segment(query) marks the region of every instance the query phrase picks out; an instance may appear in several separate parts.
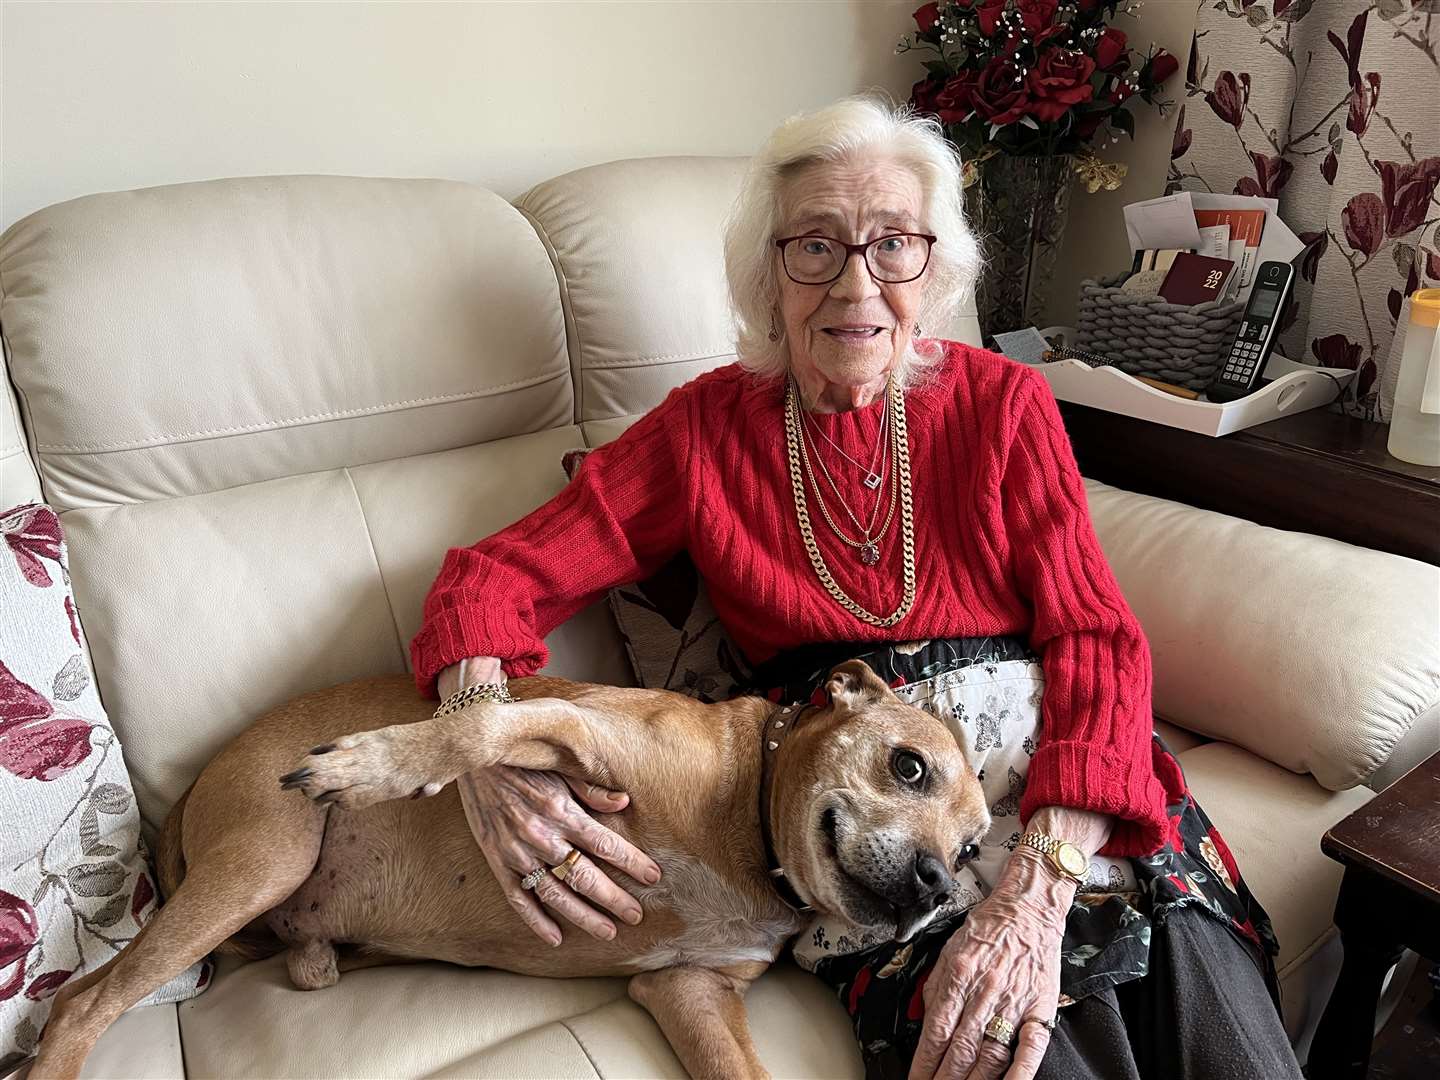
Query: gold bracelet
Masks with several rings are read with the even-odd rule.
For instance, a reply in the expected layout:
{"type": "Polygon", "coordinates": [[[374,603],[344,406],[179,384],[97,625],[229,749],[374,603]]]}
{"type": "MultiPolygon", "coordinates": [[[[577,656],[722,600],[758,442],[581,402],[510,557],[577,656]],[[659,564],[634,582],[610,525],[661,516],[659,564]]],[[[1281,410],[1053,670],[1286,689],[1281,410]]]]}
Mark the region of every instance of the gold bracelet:
{"type": "Polygon", "coordinates": [[[476,684],[456,692],[444,700],[434,713],[432,718],[439,718],[459,711],[475,701],[490,701],[508,703],[515,701],[504,683],[484,683],[476,684]]]}

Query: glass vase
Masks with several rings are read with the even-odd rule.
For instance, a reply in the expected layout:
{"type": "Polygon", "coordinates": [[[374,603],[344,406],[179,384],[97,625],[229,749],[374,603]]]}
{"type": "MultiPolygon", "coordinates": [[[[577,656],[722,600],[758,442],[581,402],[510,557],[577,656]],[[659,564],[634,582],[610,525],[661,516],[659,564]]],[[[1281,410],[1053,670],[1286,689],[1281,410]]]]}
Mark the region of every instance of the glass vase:
{"type": "Polygon", "coordinates": [[[969,223],[981,248],[983,263],[976,286],[976,302],[980,324],[987,339],[994,334],[1032,326],[1043,327],[1069,204],[1073,172],[1073,155],[1023,156],[996,154],[978,167],[978,179],[964,192],[969,223]]]}

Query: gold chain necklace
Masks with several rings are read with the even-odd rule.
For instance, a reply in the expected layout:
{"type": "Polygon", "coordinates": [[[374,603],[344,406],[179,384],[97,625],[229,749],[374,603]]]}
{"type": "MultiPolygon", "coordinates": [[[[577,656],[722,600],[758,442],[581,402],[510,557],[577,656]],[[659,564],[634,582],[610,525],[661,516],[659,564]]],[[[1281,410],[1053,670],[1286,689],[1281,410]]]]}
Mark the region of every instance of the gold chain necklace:
{"type": "Polygon", "coordinates": [[[898,488],[901,508],[903,593],[900,605],[887,617],[878,616],[863,608],[845,593],[834,580],[818,548],[809,516],[803,471],[800,408],[793,382],[787,382],[785,408],[787,453],[798,524],[812,568],[825,589],[840,606],[862,621],[881,628],[893,627],[908,614],[914,603],[916,588],[913,525],[913,507],[904,403],[901,391],[892,382],[889,394],[892,450],[896,467],[894,481],[898,488]]]}

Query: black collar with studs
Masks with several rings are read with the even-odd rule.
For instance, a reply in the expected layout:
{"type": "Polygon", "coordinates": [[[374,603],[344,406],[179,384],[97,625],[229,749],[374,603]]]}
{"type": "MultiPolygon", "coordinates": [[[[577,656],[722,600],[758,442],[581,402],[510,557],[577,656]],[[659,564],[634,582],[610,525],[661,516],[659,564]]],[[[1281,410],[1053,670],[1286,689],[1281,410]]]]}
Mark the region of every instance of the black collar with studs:
{"type": "Polygon", "coordinates": [[[796,891],[789,881],[785,870],[779,863],[775,853],[771,823],[771,806],[778,752],[788,736],[798,724],[806,707],[792,704],[782,706],[772,711],[765,719],[761,734],[762,742],[762,769],[760,787],[760,822],[767,873],[773,886],[783,902],[798,913],[810,913],[813,909],[796,891]]]}

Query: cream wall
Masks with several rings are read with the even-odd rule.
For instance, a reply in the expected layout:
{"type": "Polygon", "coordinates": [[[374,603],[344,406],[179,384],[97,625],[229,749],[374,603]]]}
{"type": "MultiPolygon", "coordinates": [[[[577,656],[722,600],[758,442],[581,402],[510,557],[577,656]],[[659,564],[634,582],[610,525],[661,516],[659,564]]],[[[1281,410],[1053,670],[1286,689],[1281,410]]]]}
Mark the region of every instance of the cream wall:
{"type": "MultiPolygon", "coordinates": [[[[904,100],[920,71],[917,60],[892,53],[919,0],[610,3],[32,3],[11,1],[0,10],[0,229],[41,206],[87,193],[224,176],[303,172],[460,178],[514,197],[538,180],[587,164],[645,154],[747,154],[782,117],[858,90],[879,87],[904,100]]],[[[1056,288],[1056,321],[1065,321],[1079,278],[1126,262],[1119,212],[1122,202],[1159,193],[1163,186],[1172,120],[1141,117],[1136,145],[1115,148],[1133,170],[1122,192],[1092,197],[1078,192],[1056,288]]],[[[1147,0],[1141,22],[1119,20],[1137,44],[1154,38],[1185,59],[1196,0],[1147,0]]]]}
{"type": "Polygon", "coordinates": [[[448,177],[474,181],[512,198],[541,179],[587,164],[633,156],[673,154],[745,154],[784,116],[875,85],[909,96],[911,62],[893,54],[894,42],[909,24],[910,2],[721,2],[614,3],[328,4],[5,3],[3,7],[3,149],[0,153],[0,227],[49,203],[92,192],[232,175],[305,172],[448,177]]]}

